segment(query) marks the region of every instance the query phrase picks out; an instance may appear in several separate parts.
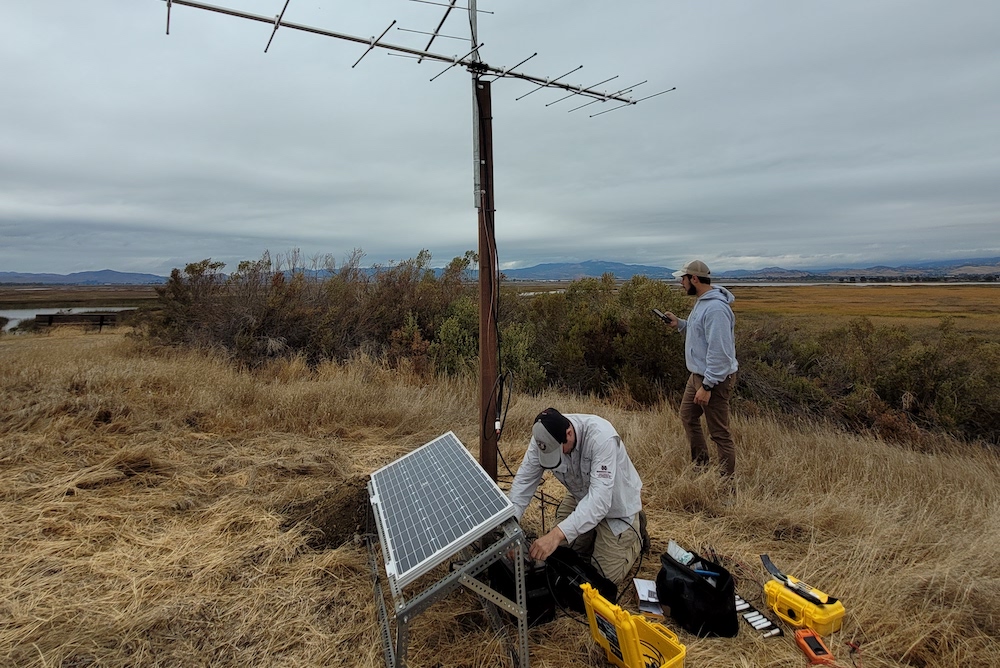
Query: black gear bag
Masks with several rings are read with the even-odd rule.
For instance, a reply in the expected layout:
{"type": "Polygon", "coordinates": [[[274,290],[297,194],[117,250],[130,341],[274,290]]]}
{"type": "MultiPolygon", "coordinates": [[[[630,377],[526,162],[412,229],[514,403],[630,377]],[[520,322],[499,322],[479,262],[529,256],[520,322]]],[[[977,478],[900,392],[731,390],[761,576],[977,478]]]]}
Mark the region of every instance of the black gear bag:
{"type": "Polygon", "coordinates": [[[661,554],[661,568],[656,578],[656,592],[661,605],[670,609],[670,616],[685,630],[700,637],[712,636],[735,637],[739,631],[737,613],[735,607],[735,585],[732,575],[723,567],[692,553],[693,557],[686,566],[666,553],[661,554]]]}

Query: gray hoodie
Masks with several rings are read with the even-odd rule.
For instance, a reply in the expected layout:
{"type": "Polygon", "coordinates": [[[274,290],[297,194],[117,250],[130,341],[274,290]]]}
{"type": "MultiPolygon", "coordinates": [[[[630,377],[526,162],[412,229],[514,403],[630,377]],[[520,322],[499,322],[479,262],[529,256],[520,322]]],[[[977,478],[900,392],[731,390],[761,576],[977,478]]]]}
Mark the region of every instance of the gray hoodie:
{"type": "Polygon", "coordinates": [[[689,371],[704,377],[704,382],[708,387],[713,387],[737,371],[738,367],[735,350],[735,337],[734,332],[735,318],[730,305],[735,299],[734,295],[723,287],[716,286],[697,299],[687,320],[678,319],[678,331],[686,333],[685,352],[686,364],[689,371]]]}

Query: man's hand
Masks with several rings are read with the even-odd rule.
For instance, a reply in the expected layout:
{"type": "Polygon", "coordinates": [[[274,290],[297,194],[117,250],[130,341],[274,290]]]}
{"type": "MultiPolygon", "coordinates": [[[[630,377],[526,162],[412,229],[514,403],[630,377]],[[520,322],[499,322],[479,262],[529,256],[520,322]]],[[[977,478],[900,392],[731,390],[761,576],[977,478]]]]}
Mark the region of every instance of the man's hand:
{"type": "Polygon", "coordinates": [[[676,315],[669,311],[664,314],[669,318],[668,326],[676,330],[679,325],[678,319],[676,315]]]}
{"type": "Polygon", "coordinates": [[[535,540],[530,547],[529,554],[533,559],[540,560],[544,560],[553,553],[558,546],[565,540],[565,533],[557,526],[543,536],[535,540]]]}
{"type": "Polygon", "coordinates": [[[698,405],[703,406],[707,406],[711,398],[711,391],[707,390],[706,391],[703,387],[699,387],[694,398],[694,402],[698,405]]]}

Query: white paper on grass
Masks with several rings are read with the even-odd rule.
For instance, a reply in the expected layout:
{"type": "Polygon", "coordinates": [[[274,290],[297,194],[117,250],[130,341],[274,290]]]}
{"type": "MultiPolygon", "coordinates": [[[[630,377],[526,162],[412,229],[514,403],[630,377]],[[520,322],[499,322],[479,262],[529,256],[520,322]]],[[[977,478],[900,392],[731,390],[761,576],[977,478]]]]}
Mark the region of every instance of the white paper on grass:
{"type": "Polygon", "coordinates": [[[633,582],[638,596],[640,612],[647,615],[658,617],[662,617],[664,613],[657,596],[655,582],[651,580],[639,578],[633,578],[633,582]]]}

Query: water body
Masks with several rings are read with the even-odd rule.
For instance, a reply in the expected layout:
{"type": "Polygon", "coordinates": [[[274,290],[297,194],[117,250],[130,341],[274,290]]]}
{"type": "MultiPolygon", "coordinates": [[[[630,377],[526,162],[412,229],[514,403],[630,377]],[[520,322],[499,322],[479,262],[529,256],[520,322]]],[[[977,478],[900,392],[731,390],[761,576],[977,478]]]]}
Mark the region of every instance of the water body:
{"type": "Polygon", "coordinates": [[[84,313],[97,311],[100,312],[115,312],[125,310],[134,309],[135,307],[65,308],[53,307],[51,308],[19,309],[10,309],[6,310],[0,309],[0,317],[9,319],[9,322],[3,327],[3,331],[9,331],[23,320],[30,320],[34,319],[35,315],[45,315],[61,313],[84,313]]]}

